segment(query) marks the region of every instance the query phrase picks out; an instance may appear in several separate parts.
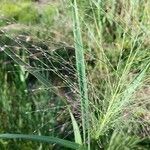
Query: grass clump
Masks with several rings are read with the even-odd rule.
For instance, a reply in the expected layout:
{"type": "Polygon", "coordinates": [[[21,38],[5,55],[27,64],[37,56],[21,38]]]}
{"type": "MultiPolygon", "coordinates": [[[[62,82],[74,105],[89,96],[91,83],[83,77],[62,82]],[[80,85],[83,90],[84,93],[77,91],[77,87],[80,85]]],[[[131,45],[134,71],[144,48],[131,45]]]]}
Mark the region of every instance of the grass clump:
{"type": "Polygon", "coordinates": [[[36,23],[38,22],[38,18],[39,16],[38,12],[34,6],[33,6],[31,2],[20,2],[14,3],[9,1],[7,2],[1,2],[0,6],[1,10],[1,15],[2,15],[8,18],[9,19],[14,19],[14,20],[19,22],[22,23],[29,24],[36,23]]]}
{"type": "MultiPolygon", "coordinates": [[[[148,16],[150,1],[139,1],[135,3],[134,1],[112,1],[108,0],[104,1],[97,1],[93,0],[85,1],[73,1],[64,3],[56,4],[56,8],[49,5],[45,6],[37,13],[41,15],[40,22],[35,22],[35,26],[31,26],[30,30],[26,31],[28,33],[19,32],[11,34],[6,30],[2,31],[1,35],[1,63],[5,62],[12,65],[6,66],[6,72],[4,72],[5,68],[2,68],[1,82],[4,86],[1,91],[3,111],[10,112],[16,105],[21,107],[16,114],[20,114],[27,111],[31,122],[21,114],[19,121],[19,126],[12,121],[15,128],[10,124],[10,130],[6,129],[4,121],[1,131],[12,131],[12,129],[20,133],[26,132],[30,134],[37,133],[31,140],[40,138],[39,135],[57,136],[60,138],[65,138],[66,150],[71,140],[73,145],[68,147],[93,150],[105,149],[103,150],[142,149],[149,149],[149,91],[150,72],[149,49],[149,14],[148,16]],[[13,101],[8,97],[17,91],[17,88],[20,101],[13,101]],[[22,126],[25,119],[30,125],[30,130],[23,130],[22,126]],[[49,106],[55,108],[54,111],[41,111],[49,106]],[[8,89],[12,82],[10,81],[13,80],[13,88],[8,89]],[[10,57],[18,64],[15,67],[13,62],[10,57]],[[36,81],[38,80],[44,85],[42,86],[36,81]],[[21,98],[26,96],[27,102],[21,98]],[[60,28],[59,21],[64,28],[60,28]],[[14,73],[8,74],[13,69],[14,73]],[[47,125],[48,118],[51,118],[47,125]],[[7,80],[9,75],[11,80],[7,80]],[[16,104],[11,106],[10,103],[16,104]],[[38,32],[34,32],[37,28],[38,32]],[[8,99],[8,103],[4,102],[8,99]],[[27,104],[27,108],[23,107],[27,104]],[[13,79],[10,75],[13,75],[13,79]]],[[[13,138],[12,137],[29,139],[27,135],[22,135],[2,134],[1,137],[13,138]]],[[[44,148],[48,147],[44,144],[39,144],[37,147],[33,143],[29,146],[44,148]]],[[[61,147],[51,143],[51,149],[61,149],[61,147]]],[[[60,139],[55,139],[52,143],[57,143],[62,144],[60,139]]],[[[7,116],[13,120],[7,112],[7,116]]],[[[24,122],[26,128],[29,126],[24,122]]]]}

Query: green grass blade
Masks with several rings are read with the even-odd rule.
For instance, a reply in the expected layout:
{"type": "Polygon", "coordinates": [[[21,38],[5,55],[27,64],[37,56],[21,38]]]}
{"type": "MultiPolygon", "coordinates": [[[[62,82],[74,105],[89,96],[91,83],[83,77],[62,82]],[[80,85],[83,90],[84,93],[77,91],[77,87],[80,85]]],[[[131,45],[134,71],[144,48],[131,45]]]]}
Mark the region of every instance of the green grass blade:
{"type": "Polygon", "coordinates": [[[81,145],[82,145],[82,140],[80,132],[79,127],[76,120],[73,115],[70,109],[69,110],[72,122],[74,134],[75,140],[75,142],[81,145]]]}
{"type": "Polygon", "coordinates": [[[20,134],[0,134],[0,138],[3,139],[20,139],[34,141],[48,143],[55,143],[63,146],[68,148],[75,149],[79,149],[80,147],[80,145],[76,143],[69,141],[54,137],[48,136],[31,135],[20,134]]]}
{"type": "Polygon", "coordinates": [[[77,4],[76,0],[74,0],[73,7],[73,14],[74,28],[73,26],[74,32],[75,49],[76,59],[76,65],[77,69],[78,79],[80,94],[81,107],[82,115],[82,119],[83,135],[84,145],[88,139],[88,149],[90,149],[90,145],[89,128],[89,108],[88,108],[89,106],[87,88],[86,74],[85,70],[84,53],[83,45],[82,40],[81,32],[80,23],[77,4]]]}

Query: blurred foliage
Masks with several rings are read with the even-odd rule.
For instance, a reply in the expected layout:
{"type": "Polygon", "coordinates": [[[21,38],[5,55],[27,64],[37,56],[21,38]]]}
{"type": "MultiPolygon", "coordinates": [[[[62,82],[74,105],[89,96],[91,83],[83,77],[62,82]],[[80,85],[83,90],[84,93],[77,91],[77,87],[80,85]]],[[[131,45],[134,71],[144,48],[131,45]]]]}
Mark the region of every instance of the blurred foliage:
{"type": "MultiPolygon", "coordinates": [[[[20,23],[29,24],[29,25],[38,23],[42,23],[48,26],[51,25],[52,25],[54,14],[56,17],[56,8],[54,6],[48,5],[44,6],[42,9],[42,10],[37,6],[35,6],[33,2],[29,1],[3,1],[1,2],[0,3],[0,10],[1,16],[2,16],[8,19],[8,20],[13,19],[17,22],[20,23]],[[38,10],[40,9],[40,11],[38,10]]],[[[2,19],[3,20],[1,24],[3,24],[4,20],[2,19]]]]}
{"type": "Polygon", "coordinates": [[[38,12],[32,4],[33,3],[25,2],[19,2],[15,3],[11,1],[8,2],[3,3],[2,2],[0,7],[1,11],[1,15],[2,14],[9,19],[15,19],[15,21],[18,21],[22,23],[26,23],[30,24],[32,23],[36,23],[38,19],[38,12]]]}
{"type": "Polygon", "coordinates": [[[49,7],[51,6],[47,5],[46,6],[45,5],[41,11],[41,18],[40,19],[41,23],[47,26],[51,26],[53,24],[54,20],[54,15],[56,19],[57,16],[57,12],[55,7],[53,6],[49,7]]]}

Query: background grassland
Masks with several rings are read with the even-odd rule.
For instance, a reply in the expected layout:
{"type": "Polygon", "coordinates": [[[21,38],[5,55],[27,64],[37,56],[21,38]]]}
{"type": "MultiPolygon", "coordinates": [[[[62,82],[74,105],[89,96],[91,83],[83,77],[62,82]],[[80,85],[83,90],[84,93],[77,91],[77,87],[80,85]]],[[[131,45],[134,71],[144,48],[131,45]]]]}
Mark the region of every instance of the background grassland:
{"type": "MultiPolygon", "coordinates": [[[[54,136],[87,145],[89,149],[94,150],[104,149],[105,150],[130,150],[134,149],[145,150],[150,148],[150,143],[149,139],[150,133],[150,111],[149,113],[150,105],[149,101],[150,95],[150,4],[150,0],[106,0],[104,1],[88,0],[77,1],[77,7],[75,1],[57,0],[52,2],[44,1],[37,2],[28,0],[9,1],[5,0],[1,0],[0,3],[0,93],[0,133],[18,133],[54,136]],[[8,55],[10,51],[14,53],[11,57],[17,56],[21,61],[15,58],[18,63],[12,60],[8,55]],[[28,65],[21,65],[22,61],[28,65]],[[38,80],[44,82],[44,86],[38,80]],[[80,133],[77,130],[79,125],[80,133]],[[78,80],[80,84],[78,88],[78,80]],[[67,111],[69,107],[71,111],[67,111]],[[80,52],[83,51],[84,55],[80,52]]],[[[28,142],[14,140],[10,141],[0,140],[0,149],[68,149],[54,144],[38,144],[30,141],[28,142]]]]}

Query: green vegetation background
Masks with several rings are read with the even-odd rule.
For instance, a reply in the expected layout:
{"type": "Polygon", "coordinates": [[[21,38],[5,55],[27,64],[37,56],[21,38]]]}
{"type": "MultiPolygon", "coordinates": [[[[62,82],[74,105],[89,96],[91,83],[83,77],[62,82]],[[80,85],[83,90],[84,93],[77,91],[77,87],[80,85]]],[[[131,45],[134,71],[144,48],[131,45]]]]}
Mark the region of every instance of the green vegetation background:
{"type": "MultiPolygon", "coordinates": [[[[131,53],[131,48],[134,52],[138,51],[130,70],[127,74],[127,76],[125,71],[125,80],[129,79],[133,77],[142,70],[146,63],[150,58],[150,31],[147,29],[150,29],[150,4],[147,0],[141,1],[123,1],[119,0],[109,1],[111,0],[102,1],[101,6],[104,9],[96,11],[98,3],[97,1],[78,1],[79,7],[79,12],[81,16],[81,24],[83,40],[86,56],[88,77],[94,86],[99,93],[106,93],[108,100],[110,91],[106,85],[107,83],[103,80],[106,74],[111,71],[111,79],[112,85],[116,83],[118,78],[113,78],[116,74],[115,69],[117,70],[118,77],[122,72],[123,68],[131,53]],[[104,64],[100,63],[106,55],[111,65],[106,69],[104,64]],[[100,31],[96,29],[100,27],[100,31]],[[120,63],[118,66],[118,59],[120,63]]],[[[73,140],[73,135],[68,113],[66,112],[62,115],[64,104],[55,94],[46,89],[32,76],[27,73],[21,66],[17,65],[2,51],[0,51],[0,133],[17,133],[34,134],[56,136],[73,140]],[[67,133],[63,130],[63,121],[66,121],[67,133]]],[[[33,45],[44,50],[55,49],[65,46],[73,47],[74,42],[72,30],[71,9],[70,1],[60,0],[48,3],[45,1],[38,2],[27,0],[0,0],[0,45],[1,49],[5,45],[13,47],[20,56],[27,61],[25,57],[26,55],[24,49],[33,47],[33,45]],[[18,44],[22,48],[23,52],[17,50],[18,44]]],[[[17,150],[21,149],[25,150],[36,149],[61,149],[55,145],[39,144],[31,142],[17,141],[8,141],[0,140],[0,149],[4,149],[17,150]]],[[[140,98],[144,96],[147,98],[150,93],[149,82],[150,76],[148,68],[144,82],[143,88],[141,88],[142,94],[139,94],[140,98]]],[[[115,143],[113,147],[111,142],[123,140],[127,140],[119,135],[117,139],[110,141],[103,141],[103,139],[107,139],[105,134],[100,143],[104,146],[104,149],[115,149],[115,143]]],[[[137,111],[134,115],[134,117],[141,118],[141,116],[150,118],[149,109],[149,105],[146,104],[145,108],[137,111]]],[[[146,123],[147,132],[142,130],[137,133],[143,137],[149,135],[149,128],[146,123]]],[[[50,78],[48,74],[46,77],[50,80],[57,80],[57,77],[53,76],[50,78]]],[[[150,148],[148,144],[140,150],[150,148]]],[[[102,94],[98,94],[99,98],[105,99],[102,94]]],[[[121,146],[119,150],[123,150],[121,146]]],[[[107,134],[110,135],[112,131],[107,134]]],[[[146,122],[149,120],[143,120],[146,122]]]]}

